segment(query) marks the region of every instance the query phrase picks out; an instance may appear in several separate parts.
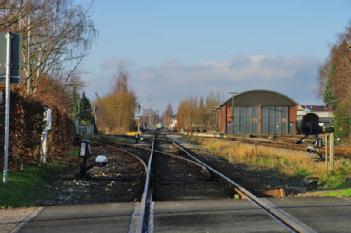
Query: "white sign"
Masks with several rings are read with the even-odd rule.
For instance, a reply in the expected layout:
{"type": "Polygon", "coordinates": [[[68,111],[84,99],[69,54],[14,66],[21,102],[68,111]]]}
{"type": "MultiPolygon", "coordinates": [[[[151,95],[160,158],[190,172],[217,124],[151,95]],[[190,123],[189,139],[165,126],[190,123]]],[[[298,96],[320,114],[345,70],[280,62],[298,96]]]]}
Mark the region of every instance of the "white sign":
{"type": "Polygon", "coordinates": [[[81,143],[80,151],[80,155],[81,157],[85,157],[86,155],[86,143],[81,143]]]}
{"type": "Polygon", "coordinates": [[[52,109],[49,108],[45,110],[44,115],[45,126],[45,130],[51,130],[52,126],[52,109]]]}

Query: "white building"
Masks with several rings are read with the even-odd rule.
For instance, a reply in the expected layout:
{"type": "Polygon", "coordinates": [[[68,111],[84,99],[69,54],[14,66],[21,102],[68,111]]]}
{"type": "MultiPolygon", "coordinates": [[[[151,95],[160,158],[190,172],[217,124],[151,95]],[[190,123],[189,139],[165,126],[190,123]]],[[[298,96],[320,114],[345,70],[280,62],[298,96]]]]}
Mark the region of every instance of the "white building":
{"type": "Polygon", "coordinates": [[[175,129],[177,125],[177,121],[176,118],[173,117],[170,122],[169,128],[172,130],[174,130],[175,129]]]}

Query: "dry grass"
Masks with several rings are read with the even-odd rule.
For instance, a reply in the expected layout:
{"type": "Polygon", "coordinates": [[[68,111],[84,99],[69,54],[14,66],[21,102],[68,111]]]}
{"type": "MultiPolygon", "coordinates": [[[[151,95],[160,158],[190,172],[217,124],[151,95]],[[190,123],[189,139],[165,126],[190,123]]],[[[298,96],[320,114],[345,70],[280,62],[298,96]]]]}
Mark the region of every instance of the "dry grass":
{"type": "Polygon", "coordinates": [[[273,169],[277,170],[281,173],[289,176],[306,177],[315,177],[319,178],[321,184],[323,184],[327,187],[337,187],[341,185],[347,177],[351,176],[350,168],[351,164],[349,160],[341,159],[335,161],[335,173],[326,177],[326,168],[324,162],[314,162],[309,156],[307,152],[297,151],[292,150],[275,148],[266,146],[254,145],[237,142],[224,141],[219,139],[214,139],[192,138],[192,141],[197,143],[203,146],[215,155],[224,157],[230,161],[247,165],[260,169],[273,169]]]}

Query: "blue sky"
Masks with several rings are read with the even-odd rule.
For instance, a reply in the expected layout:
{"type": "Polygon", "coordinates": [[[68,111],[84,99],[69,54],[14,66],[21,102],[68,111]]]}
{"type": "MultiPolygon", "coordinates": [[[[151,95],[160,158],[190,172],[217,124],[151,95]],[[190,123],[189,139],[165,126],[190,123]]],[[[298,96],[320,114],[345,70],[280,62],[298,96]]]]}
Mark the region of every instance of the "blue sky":
{"type": "MultiPolygon", "coordinates": [[[[117,72],[119,63],[123,61],[130,77],[130,83],[137,95],[140,102],[145,106],[147,97],[151,93],[153,106],[162,111],[165,105],[170,102],[176,107],[179,100],[188,96],[205,96],[211,91],[222,93],[222,98],[227,98],[230,91],[243,91],[256,88],[264,88],[276,90],[288,95],[301,103],[320,103],[316,93],[318,67],[326,58],[329,52],[329,45],[337,40],[337,34],[343,32],[351,17],[351,1],[342,0],[338,1],[311,0],[307,1],[269,0],[262,1],[206,0],[148,0],[131,0],[127,1],[117,0],[95,0],[92,9],[92,16],[99,31],[99,36],[83,66],[84,73],[82,78],[87,81],[86,91],[91,98],[96,90],[101,96],[110,91],[113,74],[117,72]]],[[[83,4],[87,4],[88,0],[79,0],[83,4]]]]}

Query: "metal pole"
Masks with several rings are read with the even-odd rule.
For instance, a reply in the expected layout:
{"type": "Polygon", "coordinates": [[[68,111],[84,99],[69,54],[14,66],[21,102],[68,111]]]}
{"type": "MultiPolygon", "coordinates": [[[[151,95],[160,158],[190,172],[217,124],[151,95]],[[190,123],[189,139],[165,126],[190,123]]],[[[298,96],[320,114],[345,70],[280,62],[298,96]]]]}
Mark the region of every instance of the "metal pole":
{"type": "Polygon", "coordinates": [[[328,164],[328,135],[326,132],[325,137],[325,159],[326,171],[327,176],[328,174],[328,169],[329,171],[328,164]]]}
{"type": "Polygon", "coordinates": [[[6,65],[5,94],[5,114],[4,145],[4,158],[3,179],[3,183],[7,183],[8,177],[8,167],[9,147],[9,121],[10,113],[9,115],[10,107],[10,67],[11,55],[10,51],[11,45],[11,35],[9,31],[6,36],[7,38],[6,59],[6,65]]]}

